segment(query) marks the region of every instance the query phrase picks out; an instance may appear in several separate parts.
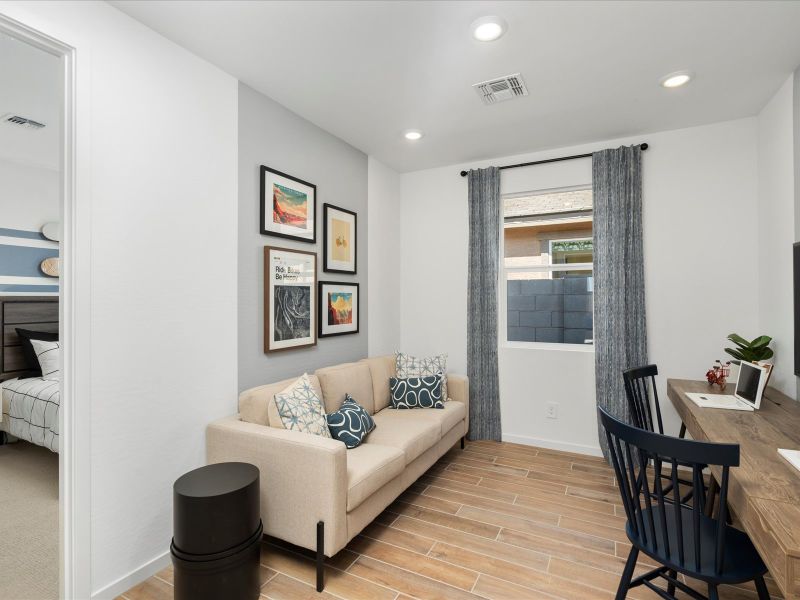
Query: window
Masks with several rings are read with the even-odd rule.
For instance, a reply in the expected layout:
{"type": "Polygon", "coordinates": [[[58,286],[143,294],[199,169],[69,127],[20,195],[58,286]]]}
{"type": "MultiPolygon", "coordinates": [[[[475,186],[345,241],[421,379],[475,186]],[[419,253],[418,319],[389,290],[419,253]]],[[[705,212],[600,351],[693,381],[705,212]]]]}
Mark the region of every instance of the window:
{"type": "Polygon", "coordinates": [[[506,339],[511,342],[536,342],[589,345],[593,344],[593,280],[592,193],[590,188],[569,188],[509,196],[503,198],[503,264],[506,287],[506,339]]]}

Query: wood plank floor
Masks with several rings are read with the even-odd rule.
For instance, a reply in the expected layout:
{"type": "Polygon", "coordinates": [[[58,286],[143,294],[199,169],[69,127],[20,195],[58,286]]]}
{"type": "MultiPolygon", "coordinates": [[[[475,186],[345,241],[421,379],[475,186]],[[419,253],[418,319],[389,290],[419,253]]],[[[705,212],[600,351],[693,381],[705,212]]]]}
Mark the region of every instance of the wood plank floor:
{"type": "MultiPolygon", "coordinates": [[[[314,564],[308,557],[280,546],[264,543],[262,550],[262,597],[274,600],[444,600],[613,599],[629,547],[624,531],[625,519],[613,473],[601,459],[507,443],[469,442],[465,451],[455,449],[448,453],[342,551],[328,561],[325,593],[317,594],[314,588],[314,564]]],[[[118,600],[163,600],[173,598],[171,566],[120,596],[118,600]]],[[[722,600],[751,600],[757,597],[751,584],[719,589],[722,600]]],[[[658,596],[640,586],[627,595],[636,600],[652,600],[658,596]]],[[[767,581],[774,598],[781,597],[772,580],[767,581]]],[[[640,557],[639,572],[648,569],[640,557]]]]}

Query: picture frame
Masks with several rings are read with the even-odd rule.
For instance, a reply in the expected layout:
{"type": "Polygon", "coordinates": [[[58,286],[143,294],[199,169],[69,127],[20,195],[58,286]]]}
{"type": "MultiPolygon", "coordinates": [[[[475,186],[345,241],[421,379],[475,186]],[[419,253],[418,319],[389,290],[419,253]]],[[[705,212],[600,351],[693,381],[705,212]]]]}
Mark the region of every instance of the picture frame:
{"type": "Polygon", "coordinates": [[[272,246],[264,246],[264,352],[268,354],[276,352],[313,346],[317,344],[316,270],[316,253],[272,246]]]}
{"type": "Polygon", "coordinates": [[[268,167],[260,165],[260,233],[307,243],[316,243],[316,218],[317,196],[316,185],[268,167]]]}
{"type": "Polygon", "coordinates": [[[318,334],[320,338],[330,337],[342,335],[357,334],[359,330],[360,303],[359,282],[319,281],[318,286],[318,297],[317,304],[319,308],[318,327],[318,334]]]}
{"type": "Polygon", "coordinates": [[[326,272],[348,274],[357,274],[357,214],[353,211],[325,203],[323,207],[323,270],[326,272]]]}

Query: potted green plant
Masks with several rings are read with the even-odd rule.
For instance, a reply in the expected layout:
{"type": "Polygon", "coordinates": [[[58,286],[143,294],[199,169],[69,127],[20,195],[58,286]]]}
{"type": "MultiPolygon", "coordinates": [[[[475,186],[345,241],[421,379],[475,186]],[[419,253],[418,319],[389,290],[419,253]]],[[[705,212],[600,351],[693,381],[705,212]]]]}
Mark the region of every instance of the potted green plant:
{"type": "MultiPolygon", "coordinates": [[[[736,333],[732,333],[726,338],[736,346],[734,349],[729,347],[725,348],[725,352],[734,358],[732,363],[738,366],[741,361],[745,361],[759,364],[769,360],[774,356],[774,352],[769,346],[772,340],[771,336],[763,335],[759,336],[752,340],[748,341],[736,333]]],[[[738,375],[731,368],[731,380],[735,382],[738,375]]],[[[771,375],[771,364],[768,367],[767,384],[771,375]]]]}
{"type": "Polygon", "coordinates": [[[750,341],[745,339],[736,333],[732,333],[726,339],[738,347],[734,348],[725,348],[725,352],[738,361],[746,361],[755,363],[768,360],[774,356],[774,351],[768,346],[772,340],[771,336],[762,335],[750,341]]]}

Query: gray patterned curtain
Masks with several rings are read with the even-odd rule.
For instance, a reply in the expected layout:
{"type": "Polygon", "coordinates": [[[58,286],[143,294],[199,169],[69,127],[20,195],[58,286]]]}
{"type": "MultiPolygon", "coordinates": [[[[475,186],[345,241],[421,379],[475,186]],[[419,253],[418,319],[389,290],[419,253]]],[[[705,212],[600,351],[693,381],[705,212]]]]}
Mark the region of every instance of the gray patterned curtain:
{"type": "Polygon", "coordinates": [[[468,294],[468,364],[470,415],[469,439],[501,440],[501,425],[498,374],[498,333],[497,329],[500,210],[500,174],[497,166],[484,169],[470,170],[468,175],[469,215],[469,271],[468,294]]]}
{"type": "MultiPolygon", "coordinates": [[[[647,364],[647,346],[643,254],[641,162],[641,150],[638,145],[600,151],[593,154],[593,195],[594,211],[593,234],[594,260],[594,323],[596,394],[597,404],[624,421],[630,422],[622,376],[623,369],[647,364]]],[[[598,422],[600,447],[608,460],[608,452],[605,433],[598,422]]]]}

